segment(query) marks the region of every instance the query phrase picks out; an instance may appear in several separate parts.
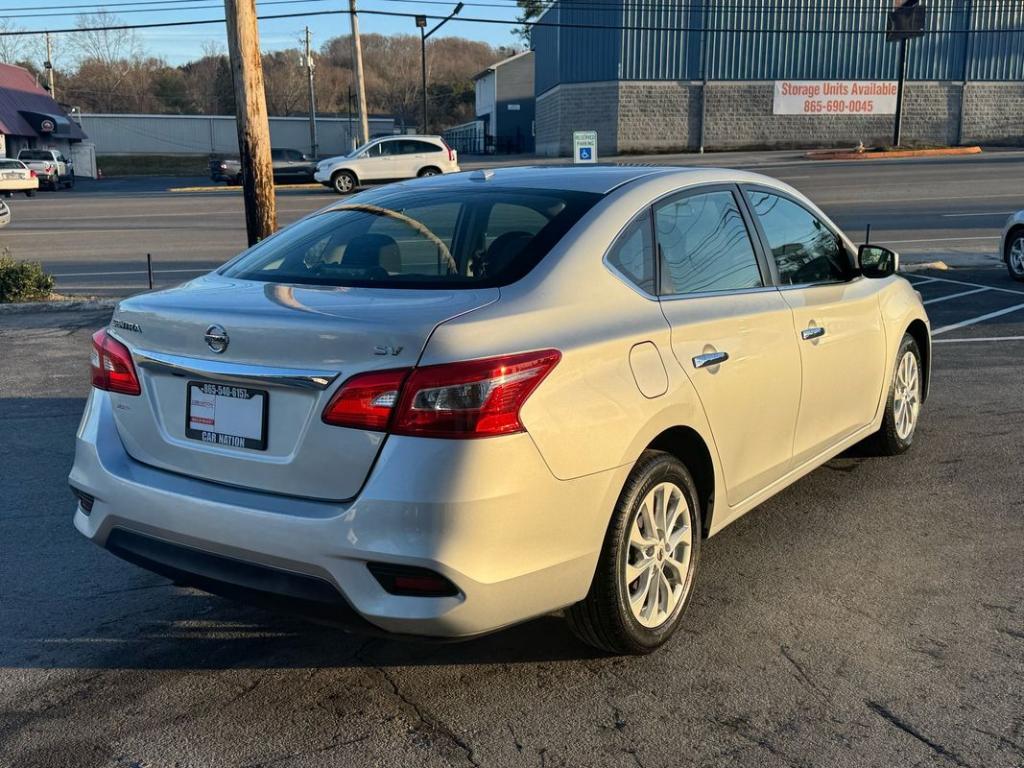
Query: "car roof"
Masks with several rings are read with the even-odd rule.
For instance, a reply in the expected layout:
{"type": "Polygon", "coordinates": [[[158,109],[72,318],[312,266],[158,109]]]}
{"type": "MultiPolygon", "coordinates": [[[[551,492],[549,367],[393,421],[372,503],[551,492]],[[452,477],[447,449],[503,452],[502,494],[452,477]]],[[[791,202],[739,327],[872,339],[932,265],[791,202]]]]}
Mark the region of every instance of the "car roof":
{"type": "Polygon", "coordinates": [[[693,167],[630,165],[560,165],[501,167],[434,176],[416,181],[417,185],[427,184],[448,188],[485,183],[494,187],[532,189],[553,189],[606,194],[620,187],[643,179],[676,176],[680,186],[693,184],[738,182],[779,184],[776,180],[758,174],[730,169],[693,167]]]}

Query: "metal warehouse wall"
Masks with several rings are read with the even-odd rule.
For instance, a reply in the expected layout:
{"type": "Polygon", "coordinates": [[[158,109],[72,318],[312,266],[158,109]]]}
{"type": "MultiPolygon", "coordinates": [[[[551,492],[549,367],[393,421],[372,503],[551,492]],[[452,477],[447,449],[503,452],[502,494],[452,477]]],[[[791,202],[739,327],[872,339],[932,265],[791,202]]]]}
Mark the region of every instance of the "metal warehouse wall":
{"type": "MultiPolygon", "coordinates": [[[[97,154],[230,154],[238,152],[237,135],[234,117],[217,116],[140,115],[93,114],[81,114],[81,125],[95,145],[97,154]]],[[[309,152],[309,123],[307,118],[270,117],[271,144],[276,148],[289,148],[309,152]]],[[[325,156],[350,151],[349,119],[345,118],[317,118],[320,155],[325,156]]],[[[369,125],[371,134],[393,133],[395,121],[391,118],[370,118],[369,125]]],[[[358,121],[352,120],[352,126],[358,132],[358,121]]]]}
{"type": "MultiPolygon", "coordinates": [[[[884,32],[890,1],[878,0],[557,0],[532,31],[537,64],[536,91],[539,95],[559,83],[592,82],[617,79],[646,80],[895,79],[897,46],[885,42],[884,32]],[[544,27],[544,23],[626,27],[622,29],[544,27]]],[[[917,80],[1024,80],[1024,3],[1020,0],[926,0],[929,34],[909,44],[908,77],[917,80]]]]}

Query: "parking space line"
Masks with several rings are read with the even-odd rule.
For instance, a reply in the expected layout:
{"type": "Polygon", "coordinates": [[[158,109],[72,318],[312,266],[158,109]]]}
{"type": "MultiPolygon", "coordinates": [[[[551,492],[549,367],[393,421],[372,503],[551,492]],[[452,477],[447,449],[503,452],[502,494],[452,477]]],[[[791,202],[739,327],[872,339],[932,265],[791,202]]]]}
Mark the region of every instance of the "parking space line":
{"type": "Polygon", "coordinates": [[[1024,291],[983,284],[972,282],[956,280],[938,277],[928,277],[914,284],[921,284],[924,280],[931,281],[945,282],[954,284],[972,287],[985,288],[989,290],[996,291],[1018,295],[1024,295],[1024,291]]]}
{"type": "Polygon", "coordinates": [[[927,300],[922,303],[925,305],[932,304],[958,298],[975,294],[988,291],[988,288],[977,288],[968,290],[927,300]]]}
{"type": "Polygon", "coordinates": [[[984,337],[968,338],[946,339],[937,339],[932,342],[936,344],[947,343],[987,342],[1016,341],[1024,341],[1024,336],[1007,336],[1003,337],[984,337]]]}
{"type": "Polygon", "coordinates": [[[905,279],[907,279],[913,285],[921,285],[937,281],[939,278],[931,277],[920,277],[910,274],[912,275],[904,275],[905,279]]]}
{"type": "Polygon", "coordinates": [[[990,319],[1024,309],[1024,302],[1010,307],[994,311],[989,313],[952,324],[932,331],[932,337],[937,335],[968,326],[990,319]]]}

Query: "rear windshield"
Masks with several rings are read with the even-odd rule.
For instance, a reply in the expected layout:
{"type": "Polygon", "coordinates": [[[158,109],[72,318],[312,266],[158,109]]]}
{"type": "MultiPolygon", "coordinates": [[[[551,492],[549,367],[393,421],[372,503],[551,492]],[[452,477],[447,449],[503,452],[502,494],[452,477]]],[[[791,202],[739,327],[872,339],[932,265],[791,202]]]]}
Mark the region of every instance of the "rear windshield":
{"type": "Polygon", "coordinates": [[[508,284],[526,274],[602,196],[572,191],[478,188],[415,190],[382,188],[353,197],[349,203],[302,220],[250,249],[220,271],[225,276],[259,281],[342,286],[430,288],[482,287],[508,284]]]}
{"type": "Polygon", "coordinates": [[[19,153],[19,159],[24,160],[52,160],[53,158],[52,154],[48,151],[32,150],[24,150],[19,153]]]}
{"type": "Polygon", "coordinates": [[[23,170],[25,167],[23,163],[17,160],[0,159],[0,168],[7,169],[18,169],[23,170]]]}

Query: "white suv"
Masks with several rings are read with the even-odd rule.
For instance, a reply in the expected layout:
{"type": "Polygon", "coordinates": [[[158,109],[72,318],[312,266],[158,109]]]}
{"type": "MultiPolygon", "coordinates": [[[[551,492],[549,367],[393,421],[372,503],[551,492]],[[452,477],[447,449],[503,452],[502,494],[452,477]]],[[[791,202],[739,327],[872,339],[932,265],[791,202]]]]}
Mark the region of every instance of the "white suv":
{"type": "Polygon", "coordinates": [[[373,181],[390,181],[459,172],[456,153],[440,136],[394,136],[375,139],[346,155],[329,158],[319,161],[314,179],[341,194],[351,193],[361,183],[373,181]]]}

